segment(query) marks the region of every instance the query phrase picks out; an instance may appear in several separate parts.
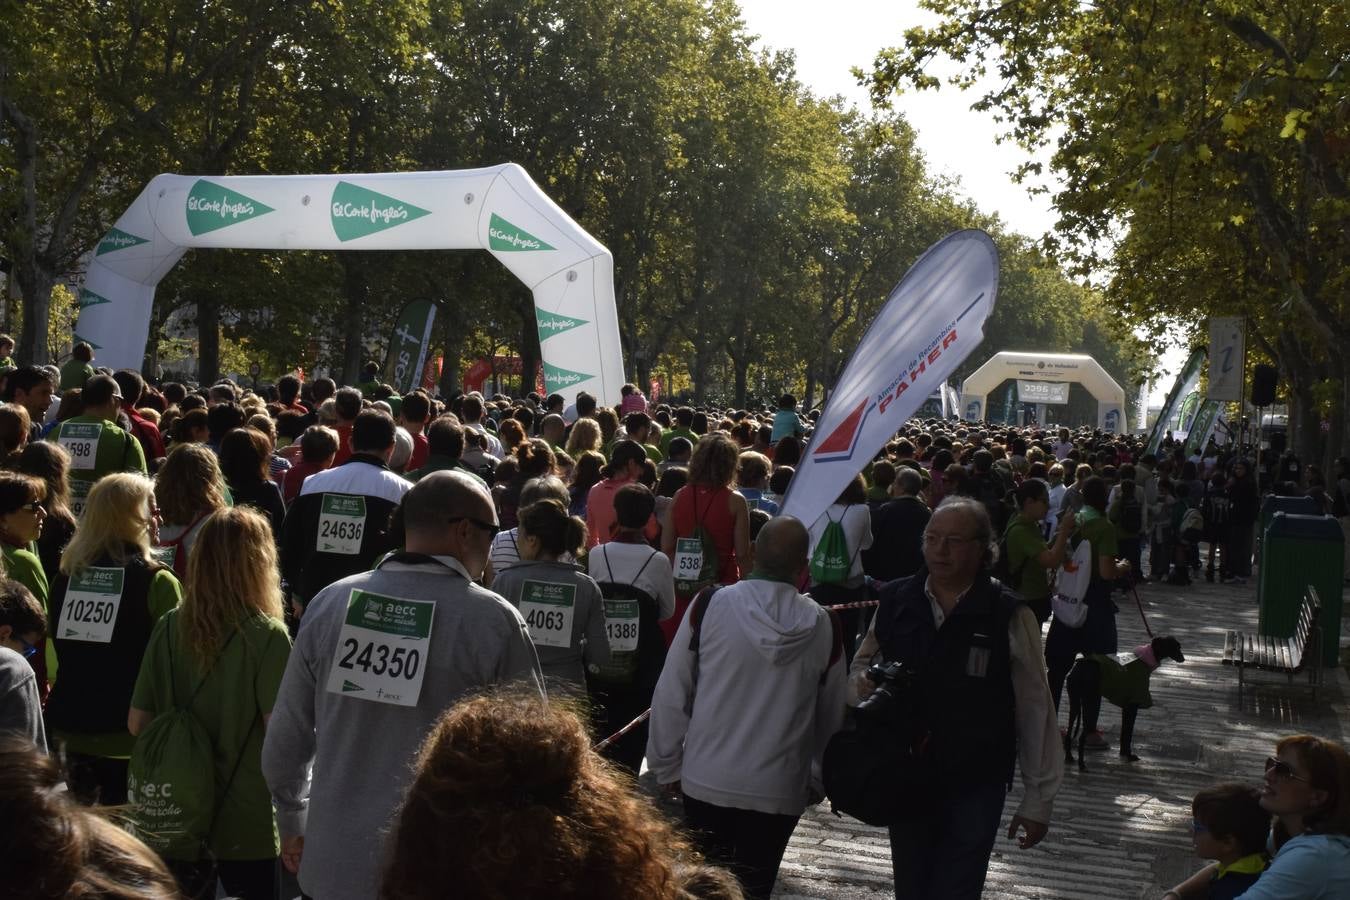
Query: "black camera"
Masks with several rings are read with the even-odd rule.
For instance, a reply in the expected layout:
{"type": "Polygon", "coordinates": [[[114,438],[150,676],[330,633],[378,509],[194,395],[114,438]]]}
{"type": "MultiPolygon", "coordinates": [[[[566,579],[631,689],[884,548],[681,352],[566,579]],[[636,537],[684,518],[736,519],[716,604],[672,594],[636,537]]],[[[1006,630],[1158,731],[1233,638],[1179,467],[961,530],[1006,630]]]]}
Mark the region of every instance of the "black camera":
{"type": "Polygon", "coordinates": [[[912,713],[912,687],[917,673],[902,662],[872,664],[866,671],[866,676],[876,687],[856,708],[856,716],[864,723],[892,725],[900,723],[912,713]]]}

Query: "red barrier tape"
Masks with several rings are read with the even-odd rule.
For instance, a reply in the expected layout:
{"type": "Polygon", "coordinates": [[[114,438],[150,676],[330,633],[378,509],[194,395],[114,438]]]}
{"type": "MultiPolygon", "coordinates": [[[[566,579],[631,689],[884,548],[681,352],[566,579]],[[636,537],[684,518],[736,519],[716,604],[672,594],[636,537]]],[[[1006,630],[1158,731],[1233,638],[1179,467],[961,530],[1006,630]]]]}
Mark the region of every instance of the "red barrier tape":
{"type": "Polygon", "coordinates": [[[620,730],[595,745],[593,749],[597,752],[601,752],[613,743],[621,738],[633,730],[650,717],[651,709],[649,708],[620,730]]]}

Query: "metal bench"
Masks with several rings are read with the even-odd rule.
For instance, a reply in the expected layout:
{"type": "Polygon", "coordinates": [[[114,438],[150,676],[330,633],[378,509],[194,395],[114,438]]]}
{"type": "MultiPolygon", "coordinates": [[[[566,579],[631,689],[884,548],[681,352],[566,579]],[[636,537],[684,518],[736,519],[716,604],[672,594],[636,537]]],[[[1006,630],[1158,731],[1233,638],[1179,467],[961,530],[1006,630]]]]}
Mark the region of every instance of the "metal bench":
{"type": "Polygon", "coordinates": [[[1320,620],[1321,604],[1315,588],[1309,585],[1300,608],[1294,636],[1286,638],[1232,631],[1226,633],[1222,662],[1237,669],[1239,681],[1239,702],[1241,702],[1247,668],[1284,673],[1292,686],[1294,675],[1307,670],[1313,699],[1321,682],[1322,632],[1320,620]]]}

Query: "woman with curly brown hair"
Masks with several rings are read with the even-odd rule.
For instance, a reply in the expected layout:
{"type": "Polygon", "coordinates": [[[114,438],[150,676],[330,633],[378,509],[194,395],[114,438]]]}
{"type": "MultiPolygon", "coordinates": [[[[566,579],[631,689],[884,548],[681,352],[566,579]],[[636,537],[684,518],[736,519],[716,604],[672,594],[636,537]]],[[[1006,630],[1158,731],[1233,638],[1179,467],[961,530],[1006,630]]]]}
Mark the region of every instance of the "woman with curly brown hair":
{"type": "Polygon", "coordinates": [[[437,723],[419,754],[414,780],[394,827],[380,895],[384,900],[440,900],[449,885],[461,900],[525,897],[598,900],[676,900],[684,895],[675,867],[692,853],[686,840],[602,758],[593,752],[583,720],[562,706],[523,696],[496,693],[459,703],[437,723]]]}
{"type": "Polygon", "coordinates": [[[517,464],[517,471],[507,482],[497,500],[500,524],[503,529],[516,527],[521,491],[525,484],[533,479],[554,474],[556,459],[551,447],[541,438],[520,441],[512,452],[517,464]]]}
{"type": "Polygon", "coordinates": [[[174,879],[151,850],[110,819],[78,805],[66,789],[58,760],[9,735],[0,741],[0,806],[6,813],[0,820],[0,869],[3,873],[5,895],[40,900],[79,897],[107,900],[176,900],[180,897],[174,879]]]}
{"type": "Polygon", "coordinates": [[[171,566],[180,578],[186,577],[188,558],[202,524],[211,513],[227,506],[227,490],[216,454],[202,443],[176,444],[156,472],[154,494],[162,518],[156,554],[162,563],[171,566]]]}

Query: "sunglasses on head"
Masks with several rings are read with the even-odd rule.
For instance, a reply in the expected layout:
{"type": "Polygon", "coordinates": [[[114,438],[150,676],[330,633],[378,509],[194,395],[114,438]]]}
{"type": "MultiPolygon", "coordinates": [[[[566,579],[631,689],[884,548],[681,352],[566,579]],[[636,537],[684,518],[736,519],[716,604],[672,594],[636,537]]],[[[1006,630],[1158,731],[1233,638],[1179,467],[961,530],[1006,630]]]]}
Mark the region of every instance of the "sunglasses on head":
{"type": "Polygon", "coordinates": [[[1269,773],[1273,772],[1277,777],[1300,781],[1304,783],[1310,783],[1307,778],[1297,775],[1289,764],[1275,757],[1267,757],[1265,764],[1265,771],[1269,773]]]}

